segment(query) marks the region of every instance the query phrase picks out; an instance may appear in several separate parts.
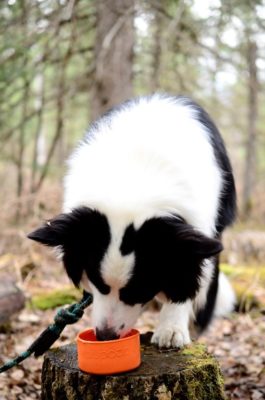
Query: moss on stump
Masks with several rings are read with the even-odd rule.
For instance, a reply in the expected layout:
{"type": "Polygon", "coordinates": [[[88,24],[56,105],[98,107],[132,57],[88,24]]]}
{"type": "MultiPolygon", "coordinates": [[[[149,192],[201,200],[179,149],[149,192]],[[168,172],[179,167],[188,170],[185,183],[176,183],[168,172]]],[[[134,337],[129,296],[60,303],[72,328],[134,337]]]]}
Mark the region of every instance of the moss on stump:
{"type": "Polygon", "coordinates": [[[72,304],[72,303],[80,300],[80,291],[73,287],[68,286],[62,289],[50,291],[49,293],[43,293],[32,297],[30,306],[34,308],[42,310],[53,309],[60,306],[68,304],[72,304]]]}
{"type": "Polygon", "coordinates": [[[224,400],[223,381],[219,366],[216,360],[206,352],[204,346],[198,344],[194,344],[180,351],[174,350],[159,350],[150,343],[150,333],[141,336],[142,360],[141,366],[134,371],[110,376],[97,376],[84,373],[78,369],[76,348],[74,344],[49,351],[45,357],[42,372],[42,400],[145,400],[149,399],[166,400],[224,400]]]}

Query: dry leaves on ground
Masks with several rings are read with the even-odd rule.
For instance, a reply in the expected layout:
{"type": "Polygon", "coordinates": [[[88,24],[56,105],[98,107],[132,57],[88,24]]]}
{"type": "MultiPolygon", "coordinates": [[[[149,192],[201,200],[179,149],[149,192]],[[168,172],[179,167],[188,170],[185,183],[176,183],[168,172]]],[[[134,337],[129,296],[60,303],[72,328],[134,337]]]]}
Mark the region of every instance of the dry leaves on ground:
{"type": "MultiPolygon", "coordinates": [[[[228,398],[232,400],[258,400],[265,399],[265,348],[264,344],[265,322],[265,316],[260,313],[256,315],[244,314],[236,314],[230,319],[215,320],[207,333],[199,340],[208,346],[208,350],[216,356],[220,363],[225,379],[225,387],[228,398]]],[[[6,334],[0,334],[0,359],[1,363],[23,351],[53,319],[55,311],[30,311],[26,309],[12,322],[12,331],[6,334]]],[[[32,400],[40,398],[41,384],[41,374],[42,356],[38,359],[31,357],[20,366],[0,375],[0,400],[32,400]]],[[[90,324],[89,310],[80,322],[66,328],[61,338],[55,345],[60,345],[69,343],[75,339],[77,333],[90,324]]],[[[137,327],[143,332],[153,329],[157,322],[158,312],[146,311],[138,322],[137,327]]]]}

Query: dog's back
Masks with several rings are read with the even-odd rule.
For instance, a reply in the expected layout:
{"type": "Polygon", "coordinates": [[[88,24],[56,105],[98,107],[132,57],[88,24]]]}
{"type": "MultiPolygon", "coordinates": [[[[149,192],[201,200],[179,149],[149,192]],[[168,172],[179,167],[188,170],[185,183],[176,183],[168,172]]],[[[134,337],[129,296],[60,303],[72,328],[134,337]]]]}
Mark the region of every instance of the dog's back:
{"type": "Polygon", "coordinates": [[[70,169],[65,181],[65,210],[69,210],[79,205],[88,204],[96,208],[101,207],[108,215],[115,212],[129,214],[134,218],[141,220],[154,213],[174,213],[180,215],[189,223],[211,237],[220,232],[233,221],[235,214],[235,188],[230,164],[219,132],[206,113],[192,101],[184,97],[174,97],[154,95],[129,101],[123,105],[111,111],[91,126],[85,138],[70,160],[70,169]]]}

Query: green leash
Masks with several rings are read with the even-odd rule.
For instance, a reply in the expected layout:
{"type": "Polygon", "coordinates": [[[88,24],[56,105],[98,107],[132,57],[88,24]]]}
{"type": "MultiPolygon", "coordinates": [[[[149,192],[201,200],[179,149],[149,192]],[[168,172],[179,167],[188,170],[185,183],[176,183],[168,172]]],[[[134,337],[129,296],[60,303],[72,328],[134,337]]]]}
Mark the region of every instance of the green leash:
{"type": "Polygon", "coordinates": [[[84,290],[82,299],[78,302],[73,304],[65,309],[60,309],[57,313],[54,319],[54,323],[48,326],[40,335],[30,346],[29,348],[14,359],[7,362],[2,366],[0,368],[0,373],[4,372],[19,364],[33,354],[37,357],[44,354],[51,346],[60,336],[66,325],[73,324],[80,320],[83,315],[85,309],[92,303],[93,299],[92,295],[84,290]]]}

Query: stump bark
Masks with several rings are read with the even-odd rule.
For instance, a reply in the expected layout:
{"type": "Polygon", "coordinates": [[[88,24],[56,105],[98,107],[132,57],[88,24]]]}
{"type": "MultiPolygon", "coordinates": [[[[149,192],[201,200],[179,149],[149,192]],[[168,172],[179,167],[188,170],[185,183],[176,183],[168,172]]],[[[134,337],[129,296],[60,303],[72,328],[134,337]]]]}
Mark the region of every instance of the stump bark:
{"type": "Polygon", "coordinates": [[[0,276],[0,326],[2,326],[8,322],[12,315],[24,308],[25,302],[25,297],[20,289],[16,286],[14,282],[4,276],[0,276]]]}
{"type": "Polygon", "coordinates": [[[159,350],[150,343],[150,333],[141,336],[142,363],[140,367],[133,371],[121,374],[106,376],[98,376],[85,373],[78,369],[76,346],[72,344],[49,351],[45,357],[42,372],[42,400],[146,400],[150,399],[167,400],[224,400],[223,381],[219,366],[216,360],[206,352],[205,347],[199,344],[194,344],[180,351],[174,350],[159,350]]]}

